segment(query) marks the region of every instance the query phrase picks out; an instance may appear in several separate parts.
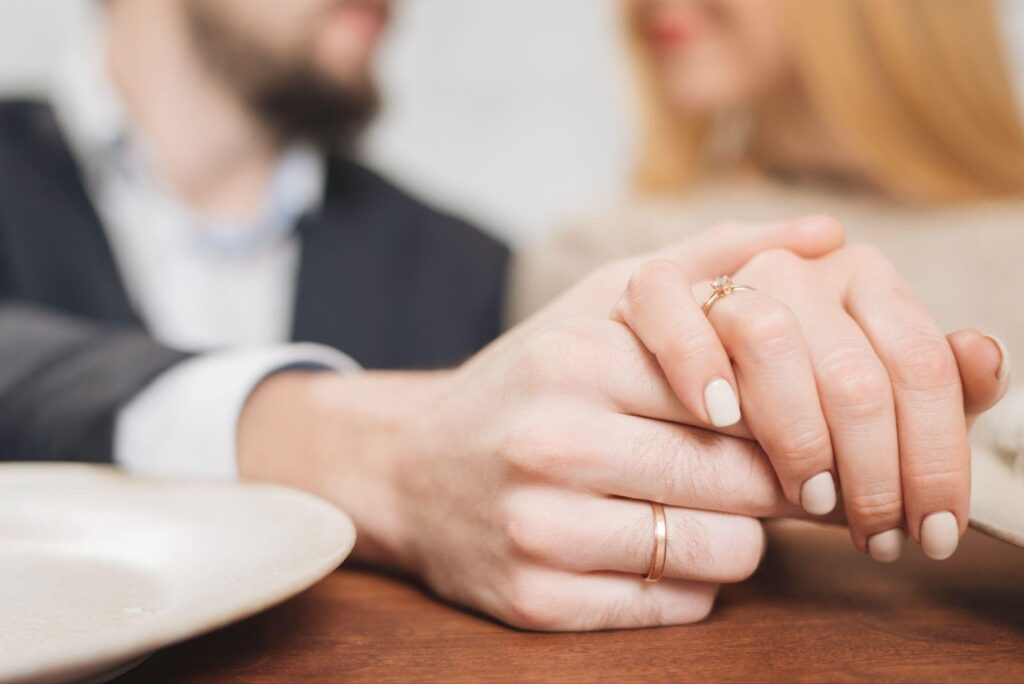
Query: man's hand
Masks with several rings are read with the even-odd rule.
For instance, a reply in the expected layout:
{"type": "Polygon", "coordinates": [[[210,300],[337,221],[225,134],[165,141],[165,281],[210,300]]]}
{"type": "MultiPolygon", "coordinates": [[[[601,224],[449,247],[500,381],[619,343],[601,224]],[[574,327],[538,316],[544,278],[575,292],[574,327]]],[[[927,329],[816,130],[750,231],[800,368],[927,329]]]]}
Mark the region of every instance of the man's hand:
{"type": "MultiPolygon", "coordinates": [[[[658,365],[626,325],[608,320],[607,314],[636,265],[624,261],[602,270],[533,319],[501,338],[457,370],[431,373],[369,373],[358,375],[283,373],[265,380],[246,404],[239,426],[239,468],[244,478],[278,481],[308,489],[337,503],[353,517],[359,531],[357,557],[398,566],[421,577],[439,594],[520,627],[551,630],[598,629],[684,623],[702,619],[711,608],[718,583],[742,580],[756,568],[765,544],[759,517],[798,514],[799,509],[786,501],[766,455],[755,443],[661,420],[684,411],[658,365]],[[650,501],[666,504],[669,553],[662,582],[644,583],[655,541],[650,501]]],[[[775,226],[729,226],[672,249],[675,256],[705,277],[740,265],[762,249],[781,246],[813,257],[842,243],[840,228],[815,220],[775,226]]]]}

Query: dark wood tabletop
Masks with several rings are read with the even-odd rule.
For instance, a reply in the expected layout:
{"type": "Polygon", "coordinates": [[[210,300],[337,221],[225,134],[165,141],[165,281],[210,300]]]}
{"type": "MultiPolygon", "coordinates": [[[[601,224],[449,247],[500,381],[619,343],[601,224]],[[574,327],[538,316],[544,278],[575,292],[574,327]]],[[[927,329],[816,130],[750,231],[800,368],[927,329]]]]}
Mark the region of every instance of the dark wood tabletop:
{"type": "Polygon", "coordinates": [[[692,626],[592,633],[548,634],[521,632],[439,602],[414,584],[364,570],[343,568],[298,597],[246,621],[155,654],[119,682],[349,682],[416,681],[427,682],[738,681],[1024,682],[1024,551],[970,531],[953,560],[930,562],[913,546],[896,565],[879,565],[855,550],[842,529],[791,523],[772,527],[772,545],[760,571],[749,582],[723,588],[717,608],[708,620],[692,626]]]}

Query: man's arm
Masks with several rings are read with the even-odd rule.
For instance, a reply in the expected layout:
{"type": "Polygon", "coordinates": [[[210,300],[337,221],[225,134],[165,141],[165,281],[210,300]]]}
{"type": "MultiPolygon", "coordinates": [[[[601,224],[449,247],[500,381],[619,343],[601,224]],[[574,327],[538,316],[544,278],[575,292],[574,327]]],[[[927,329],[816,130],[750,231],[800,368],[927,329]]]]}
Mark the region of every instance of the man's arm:
{"type": "Polygon", "coordinates": [[[286,370],[327,370],[350,372],[358,369],[356,362],[332,348],[313,344],[287,344],[237,348],[191,355],[164,347],[139,328],[103,325],[23,303],[0,303],[0,444],[0,460],[59,460],[116,463],[130,472],[147,475],[233,478],[237,475],[235,436],[239,413],[252,390],[269,375],[286,370]]]}
{"type": "Polygon", "coordinates": [[[186,354],[163,347],[141,329],[98,324],[57,312],[17,302],[0,302],[0,460],[65,460],[107,462],[113,460],[113,437],[118,410],[159,374],[190,357],[186,354]]]}

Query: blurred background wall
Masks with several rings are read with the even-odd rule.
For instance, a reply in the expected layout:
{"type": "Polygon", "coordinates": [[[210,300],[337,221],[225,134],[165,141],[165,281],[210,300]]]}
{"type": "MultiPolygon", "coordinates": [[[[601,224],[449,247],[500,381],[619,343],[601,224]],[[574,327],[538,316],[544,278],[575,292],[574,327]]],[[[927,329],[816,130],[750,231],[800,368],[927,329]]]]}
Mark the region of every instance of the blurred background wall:
{"type": "MultiPolygon", "coordinates": [[[[629,164],[628,89],[616,22],[616,0],[406,0],[402,5],[380,69],[387,107],[368,140],[367,153],[373,165],[430,199],[456,209],[517,243],[540,237],[577,212],[613,203],[622,191],[629,164]]],[[[87,18],[93,0],[0,0],[0,92],[42,92],[63,46],[87,18]]],[[[1019,83],[1024,83],[1024,0],[1003,0],[1003,23],[1012,40],[1019,83]]]]}
{"type": "MultiPolygon", "coordinates": [[[[386,108],[368,140],[367,154],[373,165],[432,200],[453,207],[518,244],[541,235],[581,209],[612,202],[621,191],[628,165],[626,78],[619,54],[616,0],[406,0],[401,6],[380,70],[386,108]]],[[[0,93],[43,93],[61,49],[88,19],[93,0],[0,0],[0,93]]]]}

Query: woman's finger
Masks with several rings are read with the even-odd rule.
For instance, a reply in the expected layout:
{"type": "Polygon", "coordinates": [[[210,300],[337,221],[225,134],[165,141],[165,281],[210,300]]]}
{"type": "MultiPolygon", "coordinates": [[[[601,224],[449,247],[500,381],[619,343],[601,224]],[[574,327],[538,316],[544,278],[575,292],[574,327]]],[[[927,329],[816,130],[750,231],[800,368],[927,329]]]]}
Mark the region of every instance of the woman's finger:
{"type": "Polygon", "coordinates": [[[937,559],[946,558],[955,551],[961,534],[966,530],[970,495],[970,451],[964,417],[964,399],[956,359],[948,342],[931,317],[908,291],[890,264],[871,247],[848,251],[834,266],[851,273],[846,290],[846,308],[864,331],[886,368],[893,387],[899,436],[901,475],[906,518],[910,534],[921,543],[927,556],[937,559]]]}
{"type": "Polygon", "coordinates": [[[887,371],[862,331],[844,310],[834,306],[818,306],[806,301],[792,304],[802,321],[832,442],[846,516],[855,545],[878,561],[893,562],[899,557],[903,542],[904,510],[901,483],[899,445],[893,393],[887,371]]]}
{"type": "Polygon", "coordinates": [[[800,505],[810,514],[822,515],[830,512],[836,505],[836,488],[833,473],[833,456],[828,427],[823,413],[808,349],[797,318],[787,306],[761,292],[739,291],[720,299],[708,312],[708,317],[733,362],[747,426],[769,456],[788,499],[800,505]]]}
{"type": "MultiPolygon", "coordinates": [[[[521,515],[512,538],[518,552],[542,563],[575,572],[611,571],[643,576],[651,569],[655,547],[655,525],[651,504],[644,501],[551,490],[536,491],[536,501],[520,504],[526,513],[521,515]]],[[[765,548],[765,535],[761,522],[754,517],[664,506],[667,533],[664,577],[718,583],[738,582],[748,578],[757,568],[765,548]]]]}
{"type": "Polygon", "coordinates": [[[686,409],[706,424],[716,427],[725,427],[738,423],[741,417],[735,379],[729,359],[716,334],[692,294],[691,286],[680,264],[667,259],[656,259],[644,263],[633,274],[624,294],[612,312],[613,319],[625,323],[655,357],[675,394],[686,409]]]}

